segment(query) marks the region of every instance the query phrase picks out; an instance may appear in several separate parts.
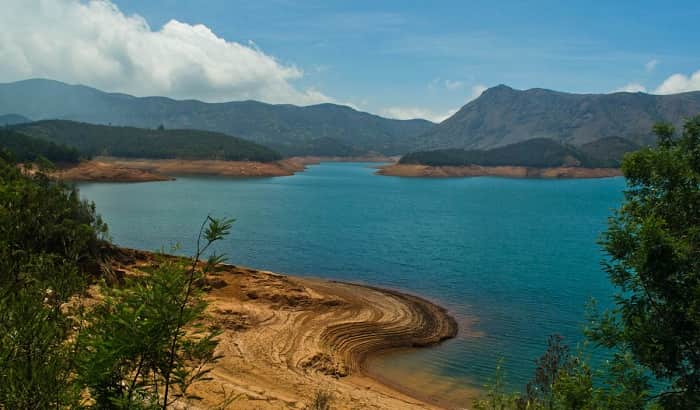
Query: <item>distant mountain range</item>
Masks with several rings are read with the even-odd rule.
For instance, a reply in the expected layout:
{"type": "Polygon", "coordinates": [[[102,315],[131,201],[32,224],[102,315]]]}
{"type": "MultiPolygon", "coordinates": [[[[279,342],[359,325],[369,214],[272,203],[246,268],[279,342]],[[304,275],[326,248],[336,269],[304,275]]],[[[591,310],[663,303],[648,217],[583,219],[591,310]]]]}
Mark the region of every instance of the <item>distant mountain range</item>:
{"type": "Polygon", "coordinates": [[[269,146],[285,154],[304,155],[326,155],[330,152],[347,152],[352,155],[374,152],[385,154],[396,154],[409,151],[411,147],[405,144],[409,138],[415,137],[427,131],[434,124],[425,120],[393,120],[358,111],[346,106],[331,104],[322,104],[305,107],[290,105],[274,105],[253,101],[218,103],[208,103],[192,100],[180,101],[162,97],[136,97],[124,94],[108,93],[87,86],[67,84],[51,80],[33,79],[0,85],[0,113],[16,113],[36,120],[47,119],[64,119],[99,124],[107,124],[148,128],[155,128],[162,124],[167,129],[196,129],[220,132],[269,146]]]}
{"type": "MultiPolygon", "coordinates": [[[[153,129],[163,124],[166,129],[192,129],[214,131],[241,138],[267,146],[285,155],[342,156],[359,156],[371,153],[393,155],[444,149],[487,150],[529,140],[546,138],[568,147],[581,147],[587,144],[598,153],[596,157],[610,164],[618,161],[625,149],[654,143],[655,138],[651,132],[652,124],[661,121],[671,122],[680,128],[684,119],[700,113],[700,92],[661,96],[641,93],[573,94],[542,89],[518,90],[502,85],[488,89],[478,98],[468,103],[452,116],[438,125],[425,120],[392,120],[336,104],[322,104],[304,107],[289,105],[274,105],[253,101],[210,103],[192,100],[180,101],[162,97],[136,97],[124,94],[108,93],[93,88],[47,80],[34,79],[0,85],[0,114],[14,114],[4,117],[7,124],[28,120],[59,119],[153,129]]],[[[524,152],[532,152],[533,144],[524,152]]]]}
{"type": "Polygon", "coordinates": [[[572,94],[542,89],[518,90],[502,85],[487,90],[478,98],[467,104],[452,116],[414,140],[414,149],[419,150],[430,150],[450,148],[475,149],[487,149],[511,144],[535,138],[548,138],[561,143],[578,146],[608,137],[620,137],[639,145],[653,144],[655,140],[651,130],[654,123],[661,121],[671,122],[678,127],[682,126],[683,119],[700,114],[700,91],[673,95],[655,95],[623,92],[610,94],[572,94]]]}

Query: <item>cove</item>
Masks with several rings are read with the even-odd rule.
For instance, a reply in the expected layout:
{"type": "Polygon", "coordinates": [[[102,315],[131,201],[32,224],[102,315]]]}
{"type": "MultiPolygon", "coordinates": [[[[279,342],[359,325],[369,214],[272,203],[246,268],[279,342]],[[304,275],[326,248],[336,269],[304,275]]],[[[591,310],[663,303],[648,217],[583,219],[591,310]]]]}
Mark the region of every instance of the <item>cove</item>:
{"type": "Polygon", "coordinates": [[[600,265],[603,254],[596,243],[612,210],[619,206],[625,184],[622,178],[563,180],[511,179],[485,177],[448,179],[401,178],[372,175],[374,163],[323,163],[291,177],[240,179],[205,177],[180,177],[175,181],[132,184],[109,183],[79,184],[82,197],[93,201],[108,225],[114,242],[123,246],[151,250],[180,245],[179,253],[188,254],[193,250],[194,236],[207,214],[237,218],[231,237],[217,249],[227,254],[231,263],[295,275],[321,277],[368,284],[406,291],[428,298],[448,308],[462,327],[459,337],[437,347],[385,356],[373,365],[388,374],[419,370],[433,375],[446,390],[455,385],[480,386],[492,376],[498,360],[502,357],[510,382],[518,386],[528,381],[534,368],[533,361],[544,351],[548,334],[560,333],[573,348],[580,341],[586,303],[592,298],[608,302],[613,291],[600,265]]]}

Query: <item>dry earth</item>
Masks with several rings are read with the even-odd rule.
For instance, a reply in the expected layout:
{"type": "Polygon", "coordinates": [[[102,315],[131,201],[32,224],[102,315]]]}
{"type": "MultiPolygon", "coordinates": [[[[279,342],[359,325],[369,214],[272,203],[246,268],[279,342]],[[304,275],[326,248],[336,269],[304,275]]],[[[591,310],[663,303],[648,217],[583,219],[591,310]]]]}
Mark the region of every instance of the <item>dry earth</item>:
{"type": "Polygon", "coordinates": [[[540,168],[534,168],[514,166],[497,166],[491,167],[475,166],[442,166],[436,167],[424,165],[404,164],[393,164],[379,167],[377,174],[390,176],[413,177],[463,177],[492,176],[522,178],[600,178],[618,176],[622,175],[620,170],[615,168],[592,168],[570,167],[540,168]]]}
{"type": "MultiPolygon", "coordinates": [[[[379,354],[390,349],[433,345],[457,334],[457,323],[443,308],[421,298],[397,292],[360,285],[294,277],[241,267],[227,266],[208,281],[211,320],[223,327],[218,350],[223,356],[211,373],[213,380],[196,384],[193,392],[202,397],[202,401],[189,404],[188,408],[216,408],[227,397],[237,397],[226,409],[272,409],[307,408],[315,393],[320,390],[330,392],[333,397],[332,409],[411,409],[438,408],[437,404],[430,404],[393,389],[371,378],[364,369],[365,359],[370,355],[379,354]]],[[[150,263],[152,256],[142,251],[125,250],[128,263],[121,262],[115,269],[130,271],[150,263]]]]}

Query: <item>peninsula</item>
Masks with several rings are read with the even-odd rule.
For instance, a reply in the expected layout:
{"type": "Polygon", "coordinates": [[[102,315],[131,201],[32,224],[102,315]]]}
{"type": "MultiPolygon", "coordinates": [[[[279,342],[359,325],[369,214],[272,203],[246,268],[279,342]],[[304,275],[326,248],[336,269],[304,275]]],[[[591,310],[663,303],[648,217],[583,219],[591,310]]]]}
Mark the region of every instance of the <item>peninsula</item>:
{"type": "MultiPolygon", "coordinates": [[[[457,324],[445,309],[417,296],[363,285],[282,275],[271,272],[236,266],[225,266],[217,273],[211,274],[205,285],[209,302],[209,320],[224,331],[219,338],[218,351],[223,357],[213,368],[210,379],[194,386],[194,391],[202,400],[192,404],[197,408],[211,408],[225,399],[225,392],[236,395],[235,408],[250,409],[304,408],[319,389],[333,395],[333,409],[373,408],[384,409],[422,409],[439,407],[388,386],[374,379],[365,368],[366,358],[395,349],[433,345],[457,335],[457,324]]],[[[154,258],[152,253],[128,249],[117,249],[112,270],[122,275],[140,275],[152,265],[154,258]]]]}

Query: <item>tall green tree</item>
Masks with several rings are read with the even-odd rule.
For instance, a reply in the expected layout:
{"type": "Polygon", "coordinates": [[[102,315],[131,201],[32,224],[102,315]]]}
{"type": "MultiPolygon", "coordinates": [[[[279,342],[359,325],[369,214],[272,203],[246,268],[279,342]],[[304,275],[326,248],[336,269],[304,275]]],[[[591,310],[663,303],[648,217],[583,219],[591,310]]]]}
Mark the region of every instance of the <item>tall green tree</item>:
{"type": "Polygon", "coordinates": [[[609,257],[604,267],[618,291],[613,309],[597,318],[589,334],[590,338],[599,344],[631,355],[631,359],[656,377],[663,389],[657,396],[658,401],[664,408],[681,409],[700,409],[700,116],[686,121],[682,134],[678,137],[671,125],[661,124],[654,127],[659,139],[657,147],[644,149],[628,155],[623,161],[622,170],[628,183],[623,205],[610,220],[602,244],[609,257]]]}

